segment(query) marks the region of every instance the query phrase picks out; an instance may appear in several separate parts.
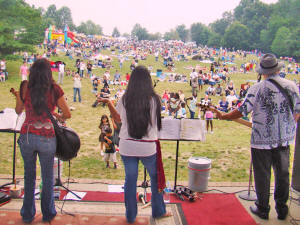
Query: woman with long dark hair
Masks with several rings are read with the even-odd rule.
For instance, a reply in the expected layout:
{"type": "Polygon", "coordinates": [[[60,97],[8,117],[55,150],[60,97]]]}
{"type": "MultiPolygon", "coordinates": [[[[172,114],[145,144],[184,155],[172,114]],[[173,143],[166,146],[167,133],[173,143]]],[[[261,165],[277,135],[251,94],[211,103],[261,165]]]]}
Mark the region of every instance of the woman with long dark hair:
{"type": "Polygon", "coordinates": [[[154,91],[149,71],[143,66],[138,66],[133,70],[125,93],[115,108],[112,102],[104,98],[100,98],[99,101],[107,103],[112,116],[116,122],[122,122],[120,137],[119,149],[125,168],[125,201],[127,222],[132,223],[135,221],[137,213],[136,186],[137,186],[138,168],[139,160],[143,163],[149,173],[151,181],[151,187],[152,217],[157,218],[171,215],[166,212],[166,208],[164,203],[162,190],[165,186],[165,179],[162,166],[160,146],[158,140],[158,132],[161,128],[161,102],[160,98],[154,91]]]}
{"type": "Polygon", "coordinates": [[[16,113],[19,114],[25,109],[26,117],[21,129],[18,141],[24,162],[24,194],[23,205],[21,209],[21,215],[24,222],[29,223],[34,220],[36,211],[35,207],[34,196],[36,177],[36,166],[37,154],[39,157],[43,185],[41,192],[41,209],[43,216],[43,221],[51,221],[56,215],[56,211],[54,202],[53,187],[54,178],[53,171],[54,155],[56,151],[56,138],[52,123],[46,112],[48,108],[51,113],[61,122],[71,117],[70,111],[68,107],[65,99],[63,90],[56,84],[52,77],[51,66],[48,60],[44,59],[39,59],[30,67],[29,81],[24,81],[21,83],[20,90],[12,93],[16,96],[16,113]],[[60,108],[63,113],[59,114],[54,112],[56,105],[60,108]]]}

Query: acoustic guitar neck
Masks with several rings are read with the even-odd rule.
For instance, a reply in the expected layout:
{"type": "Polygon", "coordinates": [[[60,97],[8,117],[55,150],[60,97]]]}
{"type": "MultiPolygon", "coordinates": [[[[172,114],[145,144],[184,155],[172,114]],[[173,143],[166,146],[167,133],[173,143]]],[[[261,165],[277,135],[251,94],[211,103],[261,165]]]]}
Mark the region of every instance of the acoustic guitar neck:
{"type": "MultiPolygon", "coordinates": [[[[203,109],[207,110],[209,109],[215,111],[213,110],[217,110],[217,108],[209,102],[201,101],[203,102],[197,103],[197,106],[203,109]]],[[[230,120],[246,126],[250,128],[252,128],[252,124],[251,122],[241,118],[236,119],[230,120]]]]}

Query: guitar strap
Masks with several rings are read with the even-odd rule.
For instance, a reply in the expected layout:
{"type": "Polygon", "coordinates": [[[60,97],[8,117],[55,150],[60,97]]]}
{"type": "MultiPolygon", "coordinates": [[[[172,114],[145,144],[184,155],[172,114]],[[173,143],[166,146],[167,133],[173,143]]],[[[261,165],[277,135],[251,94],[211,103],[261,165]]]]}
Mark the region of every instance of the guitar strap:
{"type": "Polygon", "coordinates": [[[273,79],[268,79],[268,81],[269,81],[276,86],[286,99],[288,101],[290,109],[293,114],[294,110],[292,98],[289,94],[288,91],[279,84],[278,83],[278,82],[273,79]]]}

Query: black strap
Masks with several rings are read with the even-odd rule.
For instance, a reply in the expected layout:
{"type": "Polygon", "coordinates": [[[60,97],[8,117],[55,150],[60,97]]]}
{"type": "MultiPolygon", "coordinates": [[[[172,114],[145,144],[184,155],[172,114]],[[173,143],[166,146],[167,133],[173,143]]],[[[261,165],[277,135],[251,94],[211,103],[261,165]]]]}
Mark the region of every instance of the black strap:
{"type": "Polygon", "coordinates": [[[55,120],[52,114],[51,114],[48,107],[46,105],[45,107],[47,114],[51,121],[54,127],[54,128],[58,128],[59,127],[57,122],[56,119],[55,120]]]}
{"type": "Polygon", "coordinates": [[[273,79],[268,79],[268,81],[269,81],[276,86],[283,95],[288,101],[289,105],[290,108],[292,113],[294,112],[293,102],[291,97],[288,93],[286,89],[285,89],[279,84],[278,83],[278,82],[273,79]]]}

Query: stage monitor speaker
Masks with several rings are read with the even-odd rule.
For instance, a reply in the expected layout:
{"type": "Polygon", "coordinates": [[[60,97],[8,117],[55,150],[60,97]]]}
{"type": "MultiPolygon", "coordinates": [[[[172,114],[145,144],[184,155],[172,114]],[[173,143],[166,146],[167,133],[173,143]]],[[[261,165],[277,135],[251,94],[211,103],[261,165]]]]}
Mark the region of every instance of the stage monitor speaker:
{"type": "Polygon", "coordinates": [[[295,146],[294,159],[293,166],[292,183],[292,188],[299,192],[300,192],[300,120],[298,120],[297,126],[296,137],[295,146]]]}

